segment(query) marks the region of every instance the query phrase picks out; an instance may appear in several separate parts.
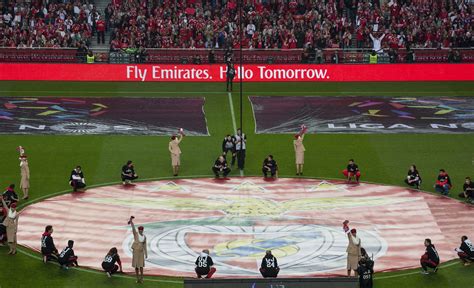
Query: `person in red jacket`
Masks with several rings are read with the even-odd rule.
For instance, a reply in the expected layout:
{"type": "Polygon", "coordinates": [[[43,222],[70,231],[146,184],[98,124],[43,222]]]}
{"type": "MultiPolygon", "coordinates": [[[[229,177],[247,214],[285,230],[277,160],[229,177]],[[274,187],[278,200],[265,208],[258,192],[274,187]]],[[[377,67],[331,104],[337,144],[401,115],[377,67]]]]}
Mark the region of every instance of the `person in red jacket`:
{"type": "Polygon", "coordinates": [[[105,44],[105,34],[106,24],[104,20],[103,20],[101,16],[100,15],[98,19],[96,22],[97,38],[98,44],[105,44]]]}
{"type": "Polygon", "coordinates": [[[432,244],[431,239],[427,238],[426,240],[425,238],[424,244],[426,248],[425,252],[422,256],[420,260],[420,263],[422,267],[422,269],[421,273],[427,275],[425,274],[429,274],[427,268],[432,268],[435,273],[437,272],[439,263],[440,263],[440,259],[437,251],[434,245],[432,244]]]}
{"type": "Polygon", "coordinates": [[[444,169],[440,169],[439,172],[439,173],[435,186],[434,185],[435,190],[443,195],[448,195],[450,190],[452,187],[451,180],[449,176],[444,169]]]}

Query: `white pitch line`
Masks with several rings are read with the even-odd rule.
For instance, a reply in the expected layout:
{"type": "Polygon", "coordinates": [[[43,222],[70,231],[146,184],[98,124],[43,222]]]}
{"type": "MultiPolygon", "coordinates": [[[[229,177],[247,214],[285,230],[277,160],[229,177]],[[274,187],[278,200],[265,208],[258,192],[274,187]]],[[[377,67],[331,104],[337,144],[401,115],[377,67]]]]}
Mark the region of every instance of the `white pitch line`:
{"type": "Polygon", "coordinates": [[[236,123],[235,112],[233,104],[232,96],[231,92],[228,92],[228,96],[229,104],[231,112],[232,121],[234,133],[234,135],[237,134],[237,127],[236,123]]]}

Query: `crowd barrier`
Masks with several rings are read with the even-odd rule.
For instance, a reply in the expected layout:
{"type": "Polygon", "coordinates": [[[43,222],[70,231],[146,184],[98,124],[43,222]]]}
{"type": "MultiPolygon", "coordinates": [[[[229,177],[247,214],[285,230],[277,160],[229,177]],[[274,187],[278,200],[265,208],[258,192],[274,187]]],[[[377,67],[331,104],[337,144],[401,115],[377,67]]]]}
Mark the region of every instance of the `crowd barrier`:
{"type": "MultiPolygon", "coordinates": [[[[96,61],[104,63],[131,63],[142,62],[150,64],[158,63],[163,64],[190,64],[194,63],[209,64],[209,49],[148,49],[146,55],[143,60],[138,61],[135,55],[123,52],[101,53],[96,53],[96,61]]],[[[75,63],[82,62],[76,54],[76,49],[62,49],[40,48],[30,49],[0,48],[0,62],[24,62],[55,63],[75,63]]],[[[304,62],[303,53],[303,49],[283,50],[250,50],[246,49],[242,51],[242,62],[246,64],[296,64],[304,62]]],[[[343,63],[347,64],[368,63],[368,58],[369,50],[343,49],[324,49],[318,60],[312,62],[325,63],[343,63]]],[[[448,58],[449,50],[443,49],[414,49],[416,63],[442,63],[448,62],[448,58]]],[[[462,63],[474,63],[474,50],[470,49],[459,49],[462,63]]],[[[215,49],[215,63],[224,63],[224,51],[221,49],[215,49]]],[[[406,49],[398,49],[397,63],[406,63],[406,49]]],[[[240,63],[240,52],[236,49],[234,52],[234,63],[240,63]]],[[[388,58],[386,54],[379,57],[379,63],[388,63],[388,58]]]]}
{"type": "MultiPolygon", "coordinates": [[[[240,76],[247,82],[339,82],[404,81],[474,81],[474,64],[356,64],[352,65],[336,64],[244,64],[242,68],[238,67],[234,81],[238,81],[240,76]]],[[[226,66],[221,64],[217,65],[202,64],[204,65],[142,64],[41,64],[0,63],[0,80],[63,81],[139,81],[144,82],[148,81],[161,82],[222,82],[226,80],[226,66]]]]}

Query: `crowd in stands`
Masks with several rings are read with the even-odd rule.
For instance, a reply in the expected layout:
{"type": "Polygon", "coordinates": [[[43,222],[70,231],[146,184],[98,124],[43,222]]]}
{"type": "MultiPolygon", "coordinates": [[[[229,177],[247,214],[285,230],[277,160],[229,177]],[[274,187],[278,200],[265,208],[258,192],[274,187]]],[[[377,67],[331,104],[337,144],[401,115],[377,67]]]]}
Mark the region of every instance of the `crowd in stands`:
{"type": "Polygon", "coordinates": [[[0,19],[0,47],[19,48],[35,48],[40,47],[51,48],[72,47],[76,48],[82,43],[87,46],[89,45],[99,13],[96,9],[93,3],[88,0],[51,0],[47,1],[33,0],[1,0],[0,5],[1,16],[0,19]]]}
{"type": "MultiPolygon", "coordinates": [[[[451,0],[359,0],[245,0],[243,6],[242,44],[244,48],[254,49],[284,49],[303,48],[310,44],[318,49],[331,48],[371,48],[378,45],[373,39],[380,39],[382,48],[430,48],[469,47],[473,46],[472,32],[473,28],[472,11],[469,1],[451,0]]],[[[113,0],[105,10],[106,21],[112,30],[111,51],[132,47],[167,48],[216,48],[239,47],[239,9],[237,0],[180,0],[176,1],[162,0],[155,0],[151,8],[148,0],[113,0]]]]}

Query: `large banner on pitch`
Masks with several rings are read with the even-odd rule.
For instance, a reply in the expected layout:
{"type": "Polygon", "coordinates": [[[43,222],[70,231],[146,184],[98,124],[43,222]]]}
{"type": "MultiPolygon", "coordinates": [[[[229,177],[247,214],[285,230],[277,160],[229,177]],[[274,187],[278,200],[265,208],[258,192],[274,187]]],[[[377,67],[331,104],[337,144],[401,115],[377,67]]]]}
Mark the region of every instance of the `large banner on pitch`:
{"type": "MultiPolygon", "coordinates": [[[[378,81],[474,81],[474,64],[357,64],[353,65],[341,64],[328,65],[302,64],[297,65],[257,64],[249,64],[237,69],[237,75],[235,80],[239,80],[241,75],[244,81],[256,82],[344,82],[359,81],[363,82],[378,81]]],[[[19,81],[23,80],[44,81],[100,81],[183,82],[221,82],[226,80],[226,65],[176,65],[164,64],[148,65],[142,64],[138,65],[122,64],[36,64],[0,63],[0,80],[8,80],[19,81]]]]}

